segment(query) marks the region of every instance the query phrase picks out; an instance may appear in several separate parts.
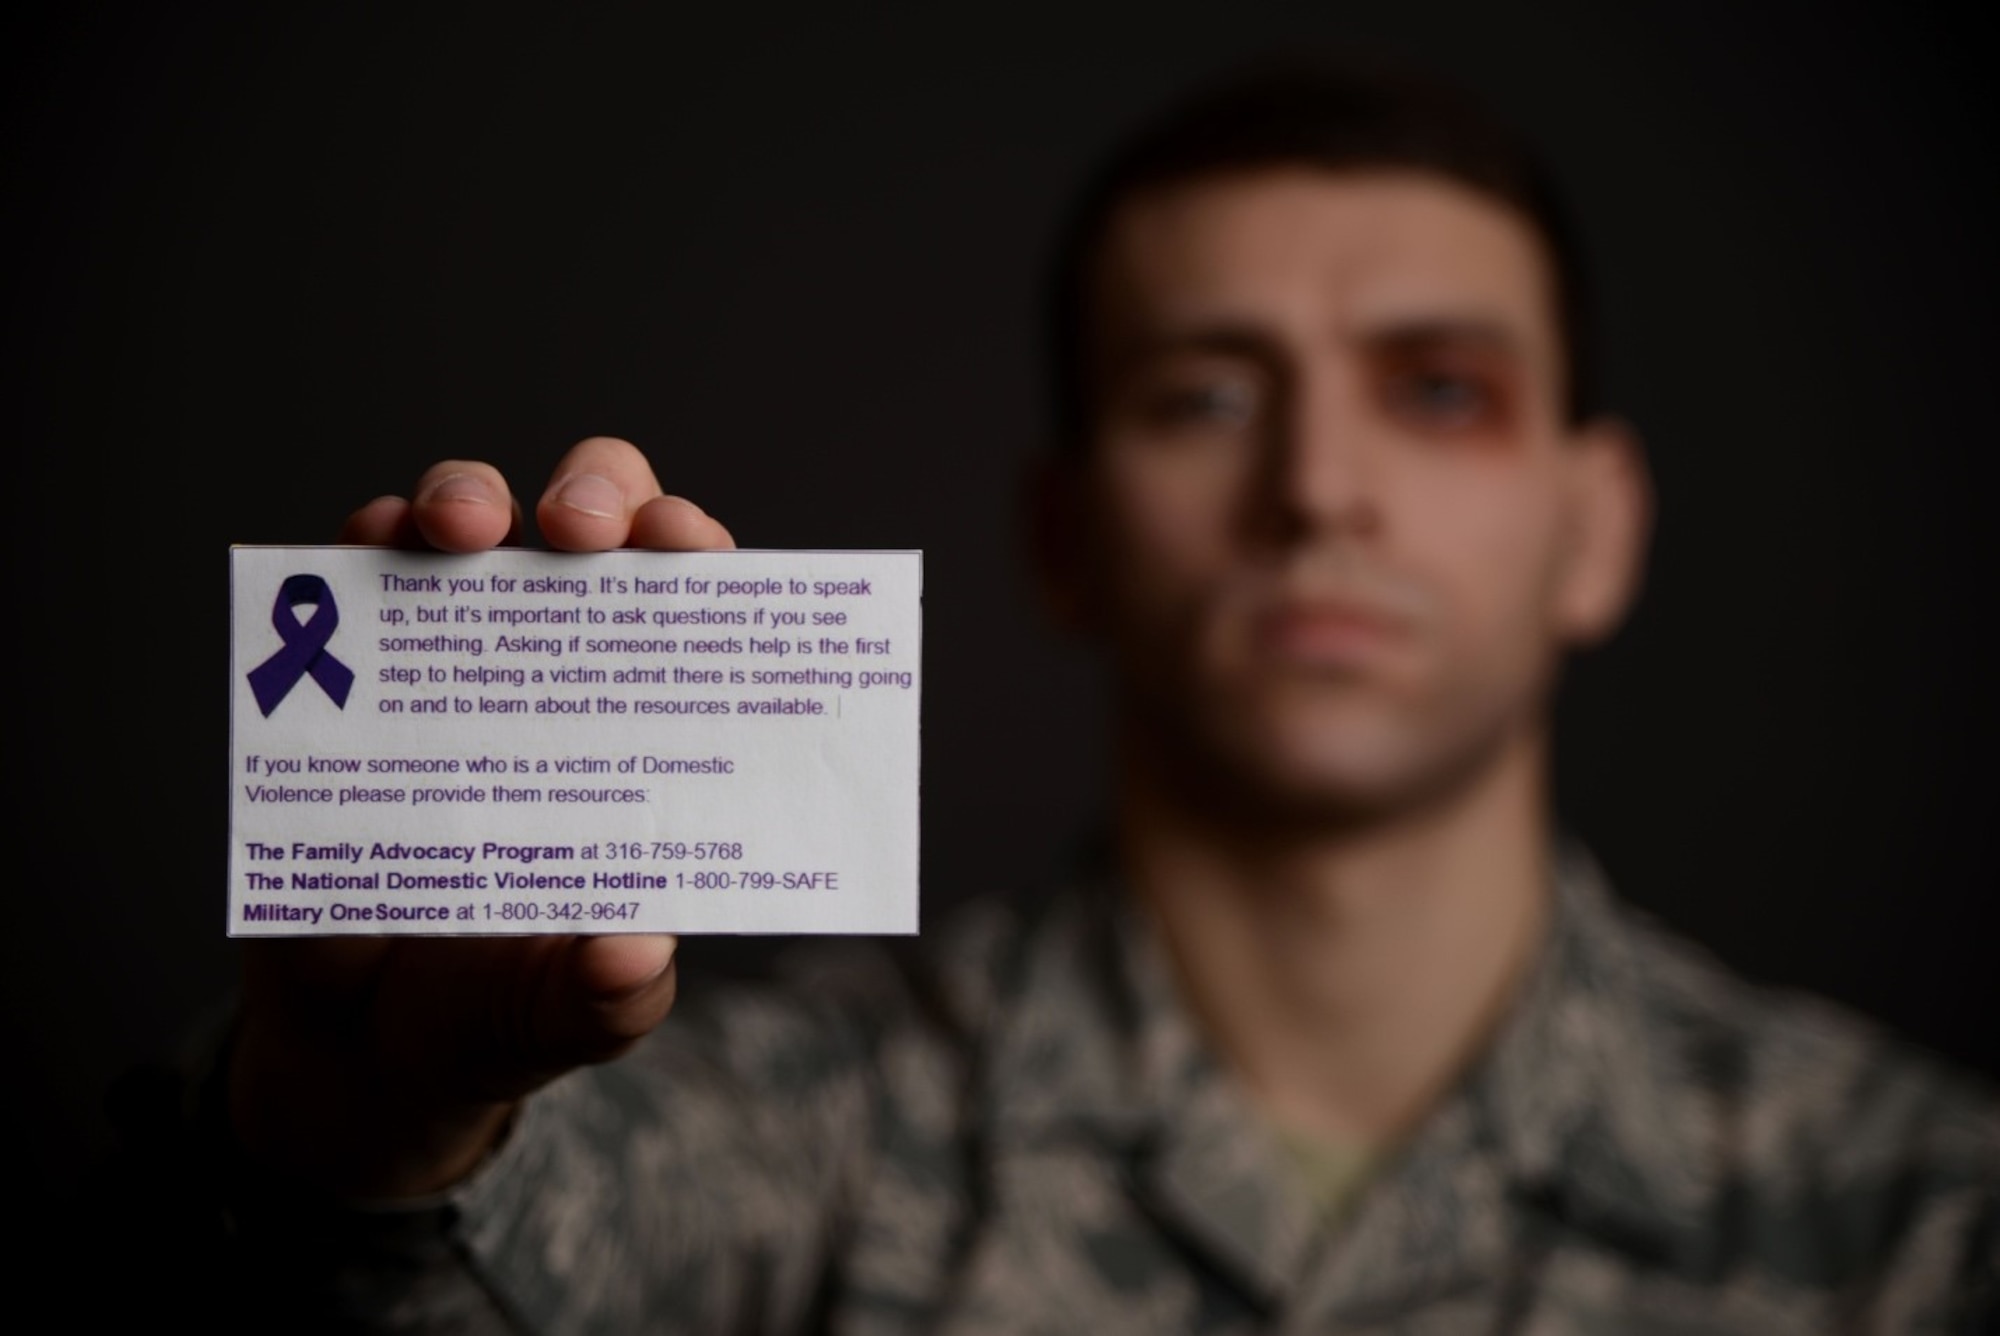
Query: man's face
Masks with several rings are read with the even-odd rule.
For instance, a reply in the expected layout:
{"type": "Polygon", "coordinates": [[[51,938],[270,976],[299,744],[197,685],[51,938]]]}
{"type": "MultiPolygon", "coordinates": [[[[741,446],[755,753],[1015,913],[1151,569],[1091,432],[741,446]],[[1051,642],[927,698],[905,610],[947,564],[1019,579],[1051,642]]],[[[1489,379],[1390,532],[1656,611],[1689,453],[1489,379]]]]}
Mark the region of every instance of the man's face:
{"type": "Polygon", "coordinates": [[[1504,206],[1435,175],[1274,170],[1199,180],[1130,199],[1114,214],[1094,267],[1088,344],[1097,410],[1091,447],[1076,480],[1083,536],[1074,598],[1111,644],[1132,732],[1148,760],[1284,811],[1357,815],[1407,805],[1473,772],[1513,740],[1540,736],[1541,708],[1564,644],[1605,632],[1623,607],[1643,523],[1643,487],[1625,444],[1567,430],[1560,409],[1564,371],[1546,260],[1532,231],[1504,206]]]}

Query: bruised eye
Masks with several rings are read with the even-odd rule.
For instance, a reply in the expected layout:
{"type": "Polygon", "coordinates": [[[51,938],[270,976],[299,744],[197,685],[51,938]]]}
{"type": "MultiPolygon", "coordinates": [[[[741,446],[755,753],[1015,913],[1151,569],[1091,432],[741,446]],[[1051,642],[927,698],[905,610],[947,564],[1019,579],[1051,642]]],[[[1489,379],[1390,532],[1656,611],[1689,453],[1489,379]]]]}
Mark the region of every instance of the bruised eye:
{"type": "Polygon", "coordinates": [[[1498,425],[1504,414],[1505,394],[1488,376],[1438,369],[1415,369],[1391,375],[1386,394],[1391,412],[1422,429],[1438,431],[1468,430],[1498,425]]]}

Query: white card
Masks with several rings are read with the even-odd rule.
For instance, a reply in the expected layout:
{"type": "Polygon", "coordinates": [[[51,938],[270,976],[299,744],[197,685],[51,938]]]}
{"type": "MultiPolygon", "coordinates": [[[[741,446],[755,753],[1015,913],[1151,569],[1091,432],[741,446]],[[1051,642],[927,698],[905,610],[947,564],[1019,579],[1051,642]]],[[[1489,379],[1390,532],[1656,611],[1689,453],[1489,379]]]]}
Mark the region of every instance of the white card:
{"type": "Polygon", "coordinates": [[[618,933],[915,933],[917,926],[921,553],[780,551],[565,554],[506,549],[468,556],[355,547],[232,548],[230,935],[618,933]]]}

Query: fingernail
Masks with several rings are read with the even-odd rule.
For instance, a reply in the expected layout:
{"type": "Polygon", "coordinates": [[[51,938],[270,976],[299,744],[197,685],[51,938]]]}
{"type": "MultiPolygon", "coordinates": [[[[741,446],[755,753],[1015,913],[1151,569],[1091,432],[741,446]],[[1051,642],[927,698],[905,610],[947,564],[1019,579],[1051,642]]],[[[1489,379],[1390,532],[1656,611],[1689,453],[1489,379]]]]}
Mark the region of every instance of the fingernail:
{"type": "Polygon", "coordinates": [[[560,483],[550,498],[555,502],[592,516],[612,518],[621,518],[626,514],[625,498],[622,490],[609,480],[597,474],[576,474],[560,483]]]}
{"type": "Polygon", "coordinates": [[[450,502],[492,505],[494,500],[490,486],[483,480],[471,474],[457,473],[442,478],[427,489],[417,500],[422,503],[450,502]]]}

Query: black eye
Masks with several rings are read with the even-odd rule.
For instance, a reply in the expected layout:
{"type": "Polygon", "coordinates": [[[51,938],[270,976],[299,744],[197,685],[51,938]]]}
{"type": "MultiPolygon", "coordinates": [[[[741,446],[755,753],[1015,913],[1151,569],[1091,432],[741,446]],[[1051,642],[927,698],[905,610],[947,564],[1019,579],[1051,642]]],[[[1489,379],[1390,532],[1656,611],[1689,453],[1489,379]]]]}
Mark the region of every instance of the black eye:
{"type": "Polygon", "coordinates": [[[1445,372],[1419,372],[1401,378],[1393,393],[1397,407],[1428,422],[1449,425],[1466,423],[1485,418],[1494,408],[1494,398],[1486,385],[1476,378],[1445,372]]]}

